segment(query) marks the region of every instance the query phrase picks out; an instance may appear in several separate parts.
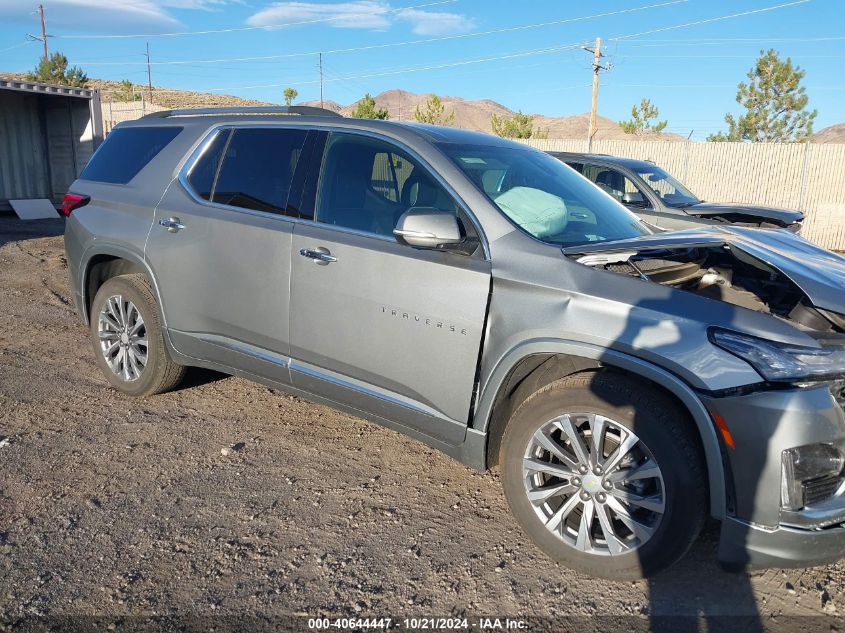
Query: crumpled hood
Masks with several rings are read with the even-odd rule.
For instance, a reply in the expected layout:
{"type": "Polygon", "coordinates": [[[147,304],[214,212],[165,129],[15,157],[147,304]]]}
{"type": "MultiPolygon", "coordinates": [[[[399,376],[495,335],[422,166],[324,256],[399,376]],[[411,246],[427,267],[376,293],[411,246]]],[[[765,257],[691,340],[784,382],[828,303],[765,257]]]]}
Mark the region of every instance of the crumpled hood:
{"type": "Polygon", "coordinates": [[[564,255],[581,255],[607,253],[631,253],[669,249],[674,250],[699,247],[710,248],[722,246],[754,258],[779,271],[799,287],[815,307],[845,315],[845,258],[837,255],[783,229],[755,229],[732,226],[717,227],[669,232],[629,239],[563,248],[564,255]]]}
{"type": "Polygon", "coordinates": [[[684,212],[692,215],[705,216],[711,216],[729,213],[746,215],[750,217],[761,218],[787,225],[804,220],[804,214],[798,211],[768,207],[759,206],[736,203],[718,203],[702,202],[683,208],[684,212]]]}

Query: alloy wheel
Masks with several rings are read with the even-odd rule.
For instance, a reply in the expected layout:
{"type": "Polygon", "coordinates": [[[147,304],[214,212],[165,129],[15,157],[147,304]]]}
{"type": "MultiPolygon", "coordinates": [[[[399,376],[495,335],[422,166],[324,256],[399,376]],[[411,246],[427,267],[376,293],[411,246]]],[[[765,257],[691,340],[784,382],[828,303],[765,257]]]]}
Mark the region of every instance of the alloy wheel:
{"type": "Polygon", "coordinates": [[[107,364],[116,375],[129,382],[139,379],[147,364],[148,358],[148,344],[145,323],[135,304],[121,295],[113,295],[108,297],[98,316],[98,330],[100,349],[107,364]]]}
{"type": "Polygon", "coordinates": [[[535,512],[548,530],[569,546],[584,553],[615,556],[636,550],[650,539],[660,524],[666,505],[665,488],[661,471],[651,452],[633,431],[609,418],[593,413],[573,413],[559,416],[543,424],[534,434],[528,444],[523,461],[523,481],[526,494],[535,512]]]}

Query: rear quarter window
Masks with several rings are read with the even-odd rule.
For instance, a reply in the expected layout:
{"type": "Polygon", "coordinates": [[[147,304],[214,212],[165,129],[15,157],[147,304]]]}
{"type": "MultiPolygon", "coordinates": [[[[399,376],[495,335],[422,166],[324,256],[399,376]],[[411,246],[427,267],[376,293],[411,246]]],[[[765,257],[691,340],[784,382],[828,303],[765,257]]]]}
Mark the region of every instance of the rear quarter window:
{"type": "Polygon", "coordinates": [[[79,178],[85,180],[117,184],[126,184],[133,178],[163,149],[182,131],[182,127],[168,126],[166,127],[134,127],[118,129],[111,132],[85,168],[79,178]]]}

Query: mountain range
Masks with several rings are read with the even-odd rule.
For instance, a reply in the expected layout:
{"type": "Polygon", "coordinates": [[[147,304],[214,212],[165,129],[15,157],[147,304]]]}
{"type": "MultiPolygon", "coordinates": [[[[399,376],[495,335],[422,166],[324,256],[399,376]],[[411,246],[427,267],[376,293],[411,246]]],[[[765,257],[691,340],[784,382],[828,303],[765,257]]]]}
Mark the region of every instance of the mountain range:
{"type": "MultiPolygon", "coordinates": [[[[454,126],[490,133],[492,114],[502,117],[511,117],[516,113],[501,104],[488,99],[470,100],[452,96],[441,96],[446,112],[455,112],[454,126]]],[[[423,108],[431,95],[415,93],[397,89],[392,89],[374,96],[376,107],[386,109],[393,120],[413,120],[416,107],[423,108]]],[[[548,138],[567,139],[586,138],[589,122],[589,112],[577,115],[554,117],[534,115],[534,126],[548,133],[548,138]]],[[[596,140],[629,140],[635,138],[662,141],[684,141],[684,137],[671,133],[652,134],[636,136],[624,132],[618,122],[598,115],[596,140]]],[[[826,127],[813,136],[813,143],[845,143],[845,122],[826,127]]],[[[331,100],[323,100],[323,107],[347,115],[353,112],[357,102],[343,105],[331,100]]],[[[309,101],[301,105],[320,106],[320,101],[309,101]]]]}
{"type": "MultiPolygon", "coordinates": [[[[452,96],[441,96],[446,113],[454,112],[455,116],[454,126],[490,133],[492,115],[509,118],[516,113],[499,103],[488,99],[470,100],[452,96]]],[[[414,120],[414,114],[417,107],[423,108],[431,95],[408,92],[403,90],[393,89],[374,96],[376,107],[386,109],[393,120],[414,120]]],[[[589,113],[571,116],[553,117],[534,115],[534,127],[548,132],[548,138],[586,138],[589,122],[589,113]]],[[[632,135],[625,133],[616,121],[598,115],[596,139],[632,139],[632,135]]],[[[323,107],[347,115],[353,112],[357,103],[343,105],[331,100],[323,100],[323,107]]],[[[648,140],[676,141],[685,140],[681,136],[669,133],[645,135],[648,140]]],[[[308,101],[301,105],[320,106],[320,101],[308,101]]]]}

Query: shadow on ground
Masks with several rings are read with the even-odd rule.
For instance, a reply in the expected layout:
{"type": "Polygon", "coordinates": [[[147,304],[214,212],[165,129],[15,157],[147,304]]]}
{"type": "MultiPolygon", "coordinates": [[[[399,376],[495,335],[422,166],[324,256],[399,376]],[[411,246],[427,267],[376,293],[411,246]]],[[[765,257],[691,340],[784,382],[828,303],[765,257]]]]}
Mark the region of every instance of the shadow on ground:
{"type": "Polygon", "coordinates": [[[715,621],[706,626],[692,618],[685,624],[679,621],[663,620],[671,617],[697,615],[707,622],[715,618],[749,618],[747,631],[762,631],[759,619],[759,607],[752,588],[749,575],[745,573],[733,573],[724,571],[717,562],[717,555],[719,536],[719,522],[710,521],[686,556],[672,567],[648,580],[649,594],[649,610],[654,630],[705,631],[720,630],[715,621]],[[662,628],[663,624],[672,628],[662,628]]]}
{"type": "Polygon", "coordinates": [[[64,219],[57,217],[53,219],[22,221],[15,214],[0,211],[0,247],[10,242],[46,237],[58,236],[64,234],[65,223],[64,219]]]}
{"type": "Polygon", "coordinates": [[[219,381],[230,377],[229,375],[209,369],[194,367],[188,367],[184,378],[173,391],[181,391],[194,388],[219,381]]]}

